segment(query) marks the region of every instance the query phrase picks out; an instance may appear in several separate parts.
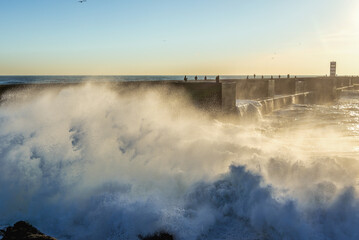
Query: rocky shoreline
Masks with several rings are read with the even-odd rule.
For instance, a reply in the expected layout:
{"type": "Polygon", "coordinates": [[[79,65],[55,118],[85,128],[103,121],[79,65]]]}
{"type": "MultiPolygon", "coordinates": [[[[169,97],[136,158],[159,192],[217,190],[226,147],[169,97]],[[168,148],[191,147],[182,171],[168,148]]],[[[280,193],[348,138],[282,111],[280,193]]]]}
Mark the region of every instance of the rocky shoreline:
{"type": "MultiPolygon", "coordinates": [[[[2,230],[0,230],[0,236],[1,240],[57,240],[54,238],[46,235],[41,232],[30,224],[24,221],[20,221],[16,223],[15,222],[14,226],[10,226],[2,230]]],[[[139,236],[138,239],[141,240],[174,240],[174,237],[170,234],[163,232],[159,233],[157,233],[151,236],[139,236]]]]}

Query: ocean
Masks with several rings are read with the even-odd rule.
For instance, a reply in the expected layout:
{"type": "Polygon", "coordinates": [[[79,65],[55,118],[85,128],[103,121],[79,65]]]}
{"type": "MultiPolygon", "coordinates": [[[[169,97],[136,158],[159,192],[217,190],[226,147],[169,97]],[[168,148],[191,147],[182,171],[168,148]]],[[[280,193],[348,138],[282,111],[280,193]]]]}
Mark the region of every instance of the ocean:
{"type": "MultiPolygon", "coordinates": [[[[171,97],[158,91],[144,90],[137,94],[120,95],[105,86],[94,86],[89,83],[77,88],[68,87],[58,91],[44,91],[38,94],[30,91],[20,91],[4,97],[0,109],[0,226],[8,225],[20,220],[28,221],[43,232],[59,239],[138,239],[139,235],[145,236],[160,232],[168,232],[180,240],[314,239],[359,239],[359,208],[358,188],[359,166],[359,92],[347,90],[337,102],[329,105],[294,105],[267,115],[258,114],[251,121],[226,121],[197,110],[182,96],[171,97]]],[[[0,77],[0,81],[36,82],[61,81],[58,77],[18,77],[0,77]]]]}

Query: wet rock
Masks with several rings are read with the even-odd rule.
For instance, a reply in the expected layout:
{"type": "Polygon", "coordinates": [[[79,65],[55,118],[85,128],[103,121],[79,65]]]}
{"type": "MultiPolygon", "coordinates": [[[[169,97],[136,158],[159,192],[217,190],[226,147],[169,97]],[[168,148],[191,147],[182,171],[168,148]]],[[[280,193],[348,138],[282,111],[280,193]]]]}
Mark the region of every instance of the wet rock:
{"type": "Polygon", "coordinates": [[[15,223],[13,227],[8,227],[4,230],[0,230],[0,238],[2,234],[2,240],[55,240],[57,239],[51,237],[44,234],[28,223],[23,221],[18,221],[20,222],[15,223]]]}
{"type": "Polygon", "coordinates": [[[167,233],[163,232],[159,233],[157,233],[153,235],[144,237],[143,236],[139,236],[139,239],[142,240],[174,240],[173,236],[167,233]]]}

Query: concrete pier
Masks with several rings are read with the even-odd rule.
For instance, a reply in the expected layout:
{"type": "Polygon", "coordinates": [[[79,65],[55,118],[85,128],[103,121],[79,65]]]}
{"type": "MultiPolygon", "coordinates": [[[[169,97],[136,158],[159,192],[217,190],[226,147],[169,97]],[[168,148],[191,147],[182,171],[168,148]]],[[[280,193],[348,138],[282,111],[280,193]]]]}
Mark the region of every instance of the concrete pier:
{"type": "Polygon", "coordinates": [[[227,80],[222,80],[221,83],[228,82],[232,82],[236,84],[236,98],[239,99],[251,99],[249,100],[256,99],[266,97],[266,98],[273,97],[274,97],[275,91],[275,85],[274,80],[270,79],[225,79],[227,80]]]}
{"type": "Polygon", "coordinates": [[[286,107],[292,104],[326,104],[337,100],[343,90],[358,89],[359,91],[359,77],[323,77],[301,78],[290,78],[282,78],[260,79],[260,81],[256,79],[239,79],[241,80],[231,79],[227,81],[237,82],[236,83],[237,94],[236,92],[237,99],[248,99],[257,101],[261,107],[261,112],[264,114],[286,107]]]}
{"type": "Polygon", "coordinates": [[[293,78],[279,78],[274,80],[275,82],[275,95],[284,95],[295,94],[295,90],[296,86],[295,87],[296,80],[293,78]]]}
{"type": "MultiPolygon", "coordinates": [[[[181,92],[189,97],[193,104],[199,108],[215,112],[226,112],[226,113],[235,111],[236,107],[236,84],[232,82],[217,83],[214,81],[198,81],[143,81],[100,83],[91,83],[98,85],[104,85],[118,92],[134,92],[146,89],[156,88],[156,89],[160,88],[171,97],[174,92],[179,93],[181,92]]],[[[14,84],[0,85],[0,104],[4,94],[10,94],[17,91],[28,90],[39,92],[50,88],[56,90],[60,90],[66,87],[74,87],[81,86],[83,83],[47,83],[43,84],[14,84]]]]}
{"type": "MultiPolygon", "coordinates": [[[[309,103],[318,104],[323,104],[332,102],[338,99],[343,90],[359,90],[359,77],[337,77],[283,78],[276,78],[236,79],[198,81],[147,81],[125,82],[99,83],[92,84],[105,84],[116,91],[136,91],[140,89],[155,88],[164,88],[169,93],[169,97],[174,96],[170,93],[181,91],[189,96],[194,105],[202,109],[213,111],[219,113],[235,113],[239,110],[236,105],[237,100],[249,100],[256,101],[260,107],[262,113],[266,114],[292,104],[305,104],[309,103]]],[[[82,85],[79,83],[53,83],[49,84],[20,84],[0,85],[0,101],[4,93],[26,89],[31,89],[39,91],[49,88],[61,89],[65,87],[82,85]]]]}

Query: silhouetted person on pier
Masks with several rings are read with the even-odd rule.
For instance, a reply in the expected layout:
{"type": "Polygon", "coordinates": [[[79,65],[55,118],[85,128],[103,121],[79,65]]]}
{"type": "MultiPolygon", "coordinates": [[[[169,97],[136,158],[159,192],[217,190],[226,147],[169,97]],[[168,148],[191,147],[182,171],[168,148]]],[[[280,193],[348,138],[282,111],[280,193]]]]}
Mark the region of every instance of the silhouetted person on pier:
{"type": "Polygon", "coordinates": [[[185,76],[184,79],[185,82],[187,82],[187,76],[185,76]]]}
{"type": "Polygon", "coordinates": [[[247,79],[249,79],[249,76],[247,74],[247,79]]]}
{"type": "Polygon", "coordinates": [[[207,79],[206,75],[204,78],[205,82],[207,79]]]}
{"type": "Polygon", "coordinates": [[[271,76],[271,79],[273,79],[273,76],[271,76]]]}
{"type": "Polygon", "coordinates": [[[279,76],[279,80],[281,78],[280,74],[279,76]]]}
{"type": "Polygon", "coordinates": [[[289,75],[288,73],[287,78],[290,78],[290,74],[289,75]]]}
{"type": "Polygon", "coordinates": [[[198,79],[198,77],[196,75],[195,78],[196,82],[198,79]]]}
{"type": "Polygon", "coordinates": [[[262,79],[264,79],[264,76],[262,74],[262,79]]]}
{"type": "Polygon", "coordinates": [[[219,83],[219,75],[217,75],[216,78],[216,83],[219,83]]]}
{"type": "Polygon", "coordinates": [[[253,78],[256,78],[256,74],[252,75],[255,77],[253,78]]]}
{"type": "Polygon", "coordinates": [[[297,78],[297,76],[294,77],[297,78]]]}

